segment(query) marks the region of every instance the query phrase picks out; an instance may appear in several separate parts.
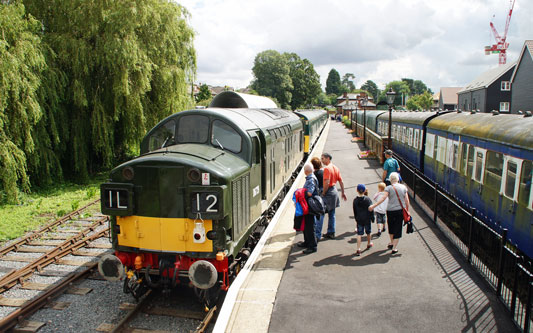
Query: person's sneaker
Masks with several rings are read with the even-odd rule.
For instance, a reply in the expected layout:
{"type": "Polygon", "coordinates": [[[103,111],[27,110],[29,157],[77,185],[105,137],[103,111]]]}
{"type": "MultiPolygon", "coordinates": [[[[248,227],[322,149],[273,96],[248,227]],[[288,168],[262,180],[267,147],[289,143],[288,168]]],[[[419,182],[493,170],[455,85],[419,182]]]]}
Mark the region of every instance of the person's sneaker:
{"type": "Polygon", "coordinates": [[[306,248],[307,246],[307,244],[305,242],[301,241],[302,242],[298,242],[297,245],[299,247],[306,248]]]}
{"type": "Polygon", "coordinates": [[[383,228],[382,232],[385,233],[386,232],[386,228],[383,228]]]}
{"type": "Polygon", "coordinates": [[[304,254],[308,254],[317,252],[317,251],[316,247],[315,249],[311,248],[308,248],[303,251],[304,254]]]}
{"type": "Polygon", "coordinates": [[[333,233],[327,233],[323,235],[324,238],[333,239],[335,238],[335,234],[333,233]]]}
{"type": "Polygon", "coordinates": [[[369,249],[369,248],[373,247],[373,245],[375,244],[371,243],[367,245],[367,249],[369,249]]]}
{"type": "Polygon", "coordinates": [[[382,232],[380,231],[382,230],[378,230],[377,235],[377,237],[380,237],[382,232]]]}
{"type": "Polygon", "coordinates": [[[361,254],[361,250],[357,250],[355,253],[355,256],[360,256],[361,254]]]}

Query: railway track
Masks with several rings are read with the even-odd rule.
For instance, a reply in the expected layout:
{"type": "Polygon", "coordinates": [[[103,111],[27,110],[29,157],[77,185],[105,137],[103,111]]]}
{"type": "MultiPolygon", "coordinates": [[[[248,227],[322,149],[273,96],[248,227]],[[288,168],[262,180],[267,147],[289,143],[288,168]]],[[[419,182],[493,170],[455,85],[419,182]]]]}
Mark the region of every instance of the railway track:
{"type": "Polygon", "coordinates": [[[96,205],[100,200],[96,200],[60,218],[0,249],[0,267],[5,273],[7,267],[24,263],[22,267],[12,269],[0,278],[0,306],[15,308],[11,313],[0,319],[0,332],[14,327],[22,319],[34,312],[45,304],[54,296],[65,290],[74,281],[85,277],[96,267],[96,263],[87,258],[92,257],[96,258],[110,247],[109,244],[93,245],[91,243],[108,235],[107,216],[97,216],[83,219],[83,214],[96,205]],[[82,267],[81,272],[58,274],[57,271],[54,275],[60,278],[60,282],[49,284],[32,283],[27,281],[36,273],[42,273],[44,268],[53,264],[73,266],[77,270],[82,267]],[[41,291],[38,295],[30,299],[5,297],[6,292],[14,288],[41,291]],[[64,260],[66,256],[82,257],[87,260],[64,260]],[[84,248],[99,248],[98,252],[92,252],[84,248]]]}
{"type": "MultiPolygon", "coordinates": [[[[153,301],[156,299],[161,298],[161,290],[149,290],[137,304],[129,307],[129,310],[125,316],[116,325],[102,324],[98,330],[114,333],[128,332],[137,328],[130,327],[130,323],[137,317],[142,314],[144,315],[142,319],[143,321],[147,321],[147,316],[164,316],[189,319],[200,321],[194,332],[199,333],[203,333],[207,331],[212,321],[216,316],[217,310],[220,304],[214,306],[206,312],[194,311],[180,309],[176,309],[175,306],[153,306],[153,301]]],[[[157,330],[157,332],[161,332],[161,330],[157,330]]]]}

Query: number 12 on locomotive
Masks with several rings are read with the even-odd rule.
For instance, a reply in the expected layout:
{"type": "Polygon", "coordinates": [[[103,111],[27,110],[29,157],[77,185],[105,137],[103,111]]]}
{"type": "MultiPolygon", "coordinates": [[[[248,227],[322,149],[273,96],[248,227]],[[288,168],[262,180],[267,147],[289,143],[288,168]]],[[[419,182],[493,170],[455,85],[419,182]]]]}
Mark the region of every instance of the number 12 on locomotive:
{"type": "Polygon", "coordinates": [[[192,193],[192,213],[218,213],[218,193],[211,193],[192,193]]]}

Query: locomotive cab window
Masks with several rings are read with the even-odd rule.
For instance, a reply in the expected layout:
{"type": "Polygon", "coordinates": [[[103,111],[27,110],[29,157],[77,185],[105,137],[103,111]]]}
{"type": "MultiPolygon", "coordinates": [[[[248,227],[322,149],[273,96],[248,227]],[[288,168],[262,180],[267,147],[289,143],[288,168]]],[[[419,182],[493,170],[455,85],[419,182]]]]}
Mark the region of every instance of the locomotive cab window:
{"type": "Polygon", "coordinates": [[[528,160],[523,160],[520,176],[520,180],[518,197],[518,201],[521,205],[526,206],[533,211],[533,191],[532,187],[533,173],[533,162],[528,160]]]}
{"type": "Polygon", "coordinates": [[[218,120],[213,120],[212,131],[211,144],[216,147],[218,147],[225,150],[226,149],[232,152],[237,153],[241,152],[242,144],[242,139],[241,135],[237,132],[230,126],[222,121],[218,120]]]}
{"type": "Polygon", "coordinates": [[[158,149],[175,144],[175,134],[176,128],[174,120],[170,120],[157,129],[149,138],[149,151],[157,150],[158,149]]]}
{"type": "Polygon", "coordinates": [[[202,115],[186,115],[179,118],[178,128],[177,135],[177,143],[206,143],[208,138],[209,122],[209,117],[202,115]]]}

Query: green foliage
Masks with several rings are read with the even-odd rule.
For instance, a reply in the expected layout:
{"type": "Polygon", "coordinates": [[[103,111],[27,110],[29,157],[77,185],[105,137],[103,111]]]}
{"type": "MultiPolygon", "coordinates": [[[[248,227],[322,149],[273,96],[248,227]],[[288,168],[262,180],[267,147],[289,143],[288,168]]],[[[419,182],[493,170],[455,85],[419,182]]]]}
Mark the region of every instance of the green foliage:
{"type": "Polygon", "coordinates": [[[408,78],[402,78],[402,81],[407,83],[409,87],[410,93],[410,95],[418,95],[422,94],[427,91],[429,91],[432,95],[432,91],[420,80],[415,80],[408,78]]]}
{"type": "Polygon", "coordinates": [[[27,172],[28,168],[27,157],[35,152],[35,126],[42,116],[42,111],[38,101],[37,90],[40,84],[40,75],[46,66],[45,60],[41,48],[41,40],[38,34],[41,28],[41,24],[31,16],[26,15],[24,6],[16,2],[2,3],[0,5],[0,25],[1,29],[0,42],[0,188],[4,193],[5,198],[12,203],[19,202],[18,187],[24,191],[30,191],[30,182],[27,172]]]}
{"type": "MultiPolygon", "coordinates": [[[[43,190],[37,190],[30,194],[21,193],[19,198],[20,204],[12,204],[4,203],[0,204],[0,242],[19,237],[28,231],[37,229],[40,226],[83,206],[98,198],[99,194],[99,186],[106,179],[102,175],[90,180],[88,185],[78,185],[66,183],[58,184],[43,190]]],[[[96,204],[85,215],[92,215],[99,211],[100,205],[96,204]]]]}
{"type": "Polygon", "coordinates": [[[341,82],[347,91],[348,92],[352,92],[355,90],[355,86],[353,82],[354,78],[355,80],[355,75],[352,73],[347,73],[342,77],[342,81],[341,82]]]}
{"type": "Polygon", "coordinates": [[[333,69],[332,68],[328,74],[328,76],[326,82],[326,89],[325,89],[327,94],[334,94],[337,96],[341,94],[341,85],[342,87],[340,76],[337,70],[333,69]]]}
{"type": "Polygon", "coordinates": [[[427,91],[426,91],[422,94],[416,95],[409,98],[406,104],[407,109],[412,110],[426,110],[430,109],[433,103],[433,98],[431,93],[427,91]]]}
{"type": "Polygon", "coordinates": [[[318,102],[318,97],[321,92],[320,78],[313,65],[308,59],[301,59],[296,53],[284,53],[283,56],[287,59],[290,70],[289,74],[294,88],[291,91],[292,98],[290,104],[292,110],[305,107],[310,107],[318,102]]]}
{"type": "Polygon", "coordinates": [[[199,92],[196,97],[196,102],[204,101],[206,100],[210,100],[212,97],[212,95],[207,85],[205,84],[204,84],[200,86],[199,92]]]}
{"type": "Polygon", "coordinates": [[[28,191],[31,186],[51,185],[67,176],[71,179],[83,182],[89,175],[112,166],[138,152],[139,143],[146,131],[166,116],[192,106],[193,102],[188,91],[196,70],[196,58],[193,43],[194,33],[187,23],[189,14],[178,4],[164,0],[126,1],[70,0],[24,0],[0,3],[0,145],[0,195],[11,202],[17,202],[18,190],[28,191]]]}
{"type": "Polygon", "coordinates": [[[386,96],[386,92],[392,87],[393,90],[396,94],[395,99],[393,104],[397,106],[402,105],[402,94],[405,96],[409,95],[410,92],[409,87],[406,82],[402,81],[391,81],[386,85],[386,89],[380,93],[379,101],[387,101],[386,96]]]}
{"type": "Polygon", "coordinates": [[[312,63],[306,59],[301,59],[296,53],[285,53],[281,54],[273,50],[268,50],[260,53],[256,56],[252,70],[255,78],[252,84],[252,89],[261,95],[270,97],[282,108],[289,108],[293,109],[311,106],[316,103],[321,90],[320,83],[320,77],[316,72],[312,63]]]}
{"type": "Polygon", "coordinates": [[[274,97],[278,102],[282,108],[289,108],[292,96],[291,92],[293,88],[293,84],[290,75],[290,67],[286,57],[274,50],[267,50],[258,54],[255,58],[252,70],[255,78],[251,87],[261,95],[274,97]]]}
{"type": "Polygon", "coordinates": [[[366,91],[373,97],[374,101],[378,102],[377,101],[380,92],[379,91],[377,84],[375,83],[371,80],[367,80],[360,88],[366,91]]]}

